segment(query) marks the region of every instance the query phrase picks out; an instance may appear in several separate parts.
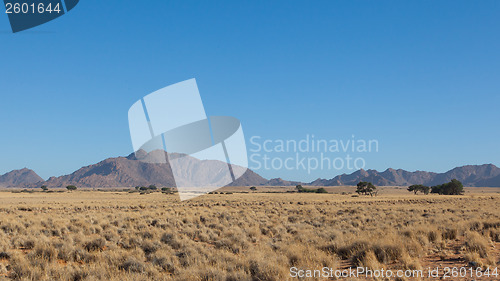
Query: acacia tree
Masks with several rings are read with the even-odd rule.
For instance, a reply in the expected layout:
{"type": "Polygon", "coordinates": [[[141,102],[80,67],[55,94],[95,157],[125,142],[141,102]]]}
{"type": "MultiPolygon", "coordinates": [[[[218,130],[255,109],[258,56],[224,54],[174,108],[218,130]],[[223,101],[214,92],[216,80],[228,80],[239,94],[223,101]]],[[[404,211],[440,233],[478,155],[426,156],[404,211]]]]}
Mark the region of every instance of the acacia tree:
{"type": "Polygon", "coordinates": [[[377,194],[376,187],[370,182],[366,182],[362,181],[357,184],[357,187],[356,192],[359,194],[361,194],[373,196],[377,194]]]}
{"type": "Polygon", "coordinates": [[[430,187],[419,184],[417,185],[413,185],[409,186],[407,190],[410,192],[414,192],[414,194],[417,194],[419,192],[426,194],[428,194],[430,190],[430,187]]]}
{"type": "Polygon", "coordinates": [[[73,185],[70,185],[66,186],[67,190],[72,191],[76,190],[77,188],[77,187],[73,185]]]}
{"type": "Polygon", "coordinates": [[[441,195],[462,195],[464,192],[463,184],[459,181],[453,178],[450,182],[435,186],[434,185],[431,189],[431,193],[437,193],[441,195]]]}

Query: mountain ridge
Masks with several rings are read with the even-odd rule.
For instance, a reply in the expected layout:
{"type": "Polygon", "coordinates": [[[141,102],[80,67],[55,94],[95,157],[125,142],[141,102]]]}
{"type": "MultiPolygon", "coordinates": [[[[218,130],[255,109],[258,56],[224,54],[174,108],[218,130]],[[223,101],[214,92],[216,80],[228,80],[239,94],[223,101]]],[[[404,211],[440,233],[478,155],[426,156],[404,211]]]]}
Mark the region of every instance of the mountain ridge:
{"type": "Polygon", "coordinates": [[[350,174],[345,174],[339,175],[331,179],[317,179],[309,184],[313,186],[330,186],[355,185],[360,181],[369,181],[376,185],[383,186],[406,186],[414,184],[421,184],[430,186],[439,184],[450,181],[452,179],[456,179],[462,182],[465,186],[476,187],[500,187],[500,169],[492,164],[483,164],[481,165],[467,165],[454,168],[444,173],[440,173],[421,171],[410,172],[402,169],[395,169],[389,168],[382,172],[374,170],[365,170],[361,169],[350,174]]]}
{"type": "MultiPolygon", "coordinates": [[[[140,152],[124,156],[108,158],[97,163],[83,167],[70,174],[57,177],[51,177],[45,181],[33,171],[26,168],[12,171],[0,176],[0,187],[37,187],[44,185],[51,187],[63,187],[69,185],[75,185],[81,187],[128,187],[153,185],[175,187],[175,182],[169,163],[156,163],[154,159],[166,151],[159,154],[140,152]]],[[[500,187],[500,168],[492,164],[484,164],[480,165],[468,165],[457,167],[443,173],[428,172],[419,170],[412,172],[401,169],[389,168],[381,172],[371,169],[366,170],[361,169],[349,174],[344,173],[329,179],[323,179],[319,178],[309,183],[296,181],[289,181],[281,178],[265,179],[255,172],[249,169],[240,178],[228,185],[233,186],[294,186],[299,184],[309,186],[350,186],[355,185],[360,181],[369,181],[378,186],[406,186],[414,184],[421,184],[430,186],[440,184],[455,179],[460,180],[465,186],[474,187],[500,187]]],[[[195,166],[200,160],[193,158],[192,162],[195,166]]]]}
{"type": "Polygon", "coordinates": [[[42,178],[32,170],[27,168],[22,168],[24,169],[13,170],[7,173],[0,176],[0,187],[14,187],[21,186],[43,182],[43,178],[42,178]]]}

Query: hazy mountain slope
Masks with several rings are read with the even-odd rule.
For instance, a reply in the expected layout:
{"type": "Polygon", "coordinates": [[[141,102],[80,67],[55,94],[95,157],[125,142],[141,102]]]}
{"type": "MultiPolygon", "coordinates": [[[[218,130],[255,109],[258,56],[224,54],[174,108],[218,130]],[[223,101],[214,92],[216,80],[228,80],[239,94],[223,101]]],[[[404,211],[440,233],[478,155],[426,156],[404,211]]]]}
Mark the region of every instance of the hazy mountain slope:
{"type": "Polygon", "coordinates": [[[80,168],[71,174],[58,177],[50,177],[44,184],[50,187],[61,187],[69,185],[74,185],[82,187],[123,187],[146,186],[152,184],[166,186],[174,186],[174,180],[169,167],[167,164],[149,163],[128,158],[121,157],[109,158],[96,164],[80,168]]]}
{"type": "Polygon", "coordinates": [[[500,186],[498,185],[494,185],[488,181],[500,175],[500,169],[494,165],[490,164],[485,164],[483,165],[469,165],[455,168],[449,171],[442,174],[437,174],[433,180],[428,182],[429,185],[434,185],[449,181],[454,178],[462,182],[466,186],[500,186]]]}
{"type": "Polygon", "coordinates": [[[44,180],[33,171],[25,168],[18,170],[14,170],[5,174],[0,176],[0,187],[20,187],[24,186],[28,184],[33,184],[44,180]]]}
{"type": "MultiPolygon", "coordinates": [[[[140,151],[136,154],[132,153],[127,157],[123,157],[109,158],[96,164],[80,168],[71,174],[58,177],[52,177],[43,184],[52,187],[61,187],[69,185],[74,185],[82,187],[124,187],[147,186],[153,184],[159,186],[175,187],[175,182],[170,165],[164,160],[167,152],[157,151],[149,153],[140,151]]],[[[211,167],[220,166],[222,162],[212,165],[206,161],[201,161],[195,158],[188,156],[182,159],[188,159],[182,163],[188,168],[193,171],[193,176],[198,181],[202,181],[212,182],[214,173],[210,172],[211,167]]],[[[244,174],[231,185],[263,185],[268,181],[249,169],[244,174]]],[[[177,158],[180,155],[172,155],[177,158]]]]}

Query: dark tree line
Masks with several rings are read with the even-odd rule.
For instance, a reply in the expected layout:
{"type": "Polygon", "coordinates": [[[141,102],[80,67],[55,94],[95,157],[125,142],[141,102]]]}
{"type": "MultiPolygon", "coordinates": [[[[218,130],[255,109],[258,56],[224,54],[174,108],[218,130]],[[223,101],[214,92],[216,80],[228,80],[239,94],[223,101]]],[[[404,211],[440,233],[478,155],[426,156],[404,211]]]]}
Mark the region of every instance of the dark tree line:
{"type": "Polygon", "coordinates": [[[147,187],[143,186],[136,186],[135,189],[137,190],[144,191],[148,191],[148,190],[152,191],[157,190],[157,187],[155,185],[151,185],[147,187]]]}
{"type": "Polygon", "coordinates": [[[413,185],[409,186],[407,190],[410,192],[414,192],[416,194],[419,192],[426,194],[433,193],[443,195],[460,195],[464,194],[464,191],[463,184],[459,181],[453,178],[450,182],[430,187],[422,185],[413,185]]]}
{"type": "Polygon", "coordinates": [[[302,187],[302,185],[297,185],[296,188],[299,193],[328,193],[324,188],[310,189],[302,187]]]}
{"type": "Polygon", "coordinates": [[[463,185],[459,180],[453,179],[448,183],[442,184],[441,185],[433,186],[431,189],[431,193],[437,193],[441,195],[460,195],[464,194],[464,190],[463,185]]]}

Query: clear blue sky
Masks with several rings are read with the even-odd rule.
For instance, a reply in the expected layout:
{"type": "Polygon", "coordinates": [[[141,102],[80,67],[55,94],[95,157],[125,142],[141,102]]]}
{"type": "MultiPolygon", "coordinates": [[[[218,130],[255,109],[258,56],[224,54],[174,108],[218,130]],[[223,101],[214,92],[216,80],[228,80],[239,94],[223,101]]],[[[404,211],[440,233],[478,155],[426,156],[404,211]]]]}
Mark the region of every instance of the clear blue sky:
{"type": "MultiPolygon", "coordinates": [[[[112,156],[128,155],[132,150],[128,127],[127,110],[136,100],[159,88],[191,78],[196,78],[208,115],[229,115],[241,119],[247,141],[252,135],[267,139],[303,139],[308,133],[323,139],[349,139],[353,134],[358,138],[379,140],[379,152],[365,155],[367,167],[384,171],[387,167],[442,172],[459,165],[490,163],[499,165],[500,111],[500,1],[175,1],[81,0],[77,7],[61,18],[27,31],[13,34],[3,9],[0,18],[0,72],[1,98],[0,117],[2,154],[0,164],[0,174],[24,167],[32,168],[43,177],[62,175],[112,156]]],[[[322,169],[309,174],[303,171],[257,171],[264,176],[301,180],[332,177],[343,171],[322,169]]]]}

